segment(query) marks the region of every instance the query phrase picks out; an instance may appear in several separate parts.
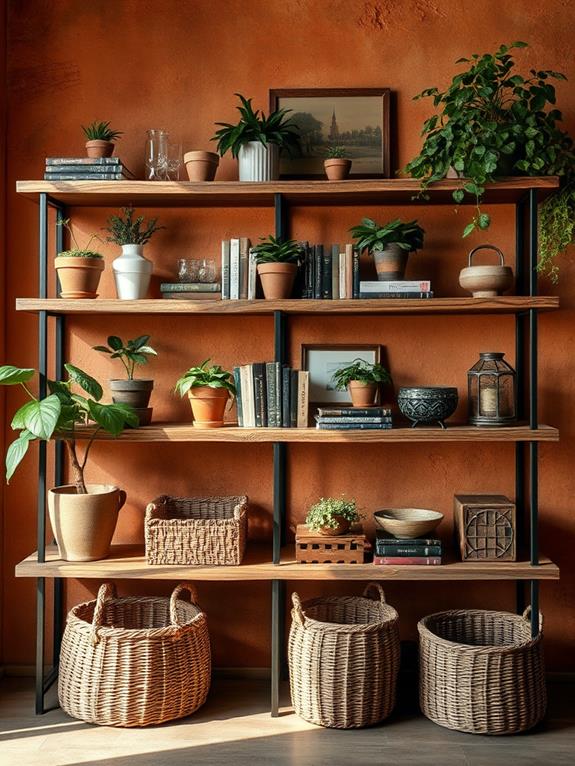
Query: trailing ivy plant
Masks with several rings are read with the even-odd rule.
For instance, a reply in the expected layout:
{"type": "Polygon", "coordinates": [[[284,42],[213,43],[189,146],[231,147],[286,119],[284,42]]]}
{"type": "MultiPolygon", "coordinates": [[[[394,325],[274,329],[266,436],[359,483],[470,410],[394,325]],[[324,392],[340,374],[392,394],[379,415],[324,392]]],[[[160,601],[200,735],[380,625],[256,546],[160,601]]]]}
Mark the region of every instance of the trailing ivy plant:
{"type": "Polygon", "coordinates": [[[166,227],[157,225],[157,217],[149,219],[143,229],[142,227],[145,220],[144,216],[139,216],[134,220],[134,208],[131,206],[121,208],[122,215],[112,215],[108,220],[109,226],[104,229],[110,234],[105,240],[121,246],[131,244],[143,245],[147,243],[155,232],[166,227]]]}
{"type": "Polygon", "coordinates": [[[357,358],[351,364],[336,370],[332,377],[332,380],[337,390],[345,390],[351,381],[356,381],[366,383],[390,383],[392,379],[389,373],[381,364],[377,363],[372,364],[361,359],[357,358]]]}
{"type": "Polygon", "coordinates": [[[125,344],[119,336],[109,336],[107,339],[107,346],[101,345],[94,346],[93,349],[110,355],[110,359],[119,359],[123,366],[126,372],[128,380],[133,380],[136,365],[145,365],[148,361],[148,356],[157,356],[157,352],[148,344],[151,335],[143,335],[129,341],[128,339],[125,344]]]}
{"type": "Polygon", "coordinates": [[[323,527],[337,528],[342,518],[352,523],[358,522],[361,517],[357,510],[355,500],[347,500],[343,498],[321,498],[318,502],[311,506],[306,516],[305,523],[311,531],[320,532],[323,527]]]}
{"type": "Polygon", "coordinates": [[[474,54],[469,58],[462,58],[455,62],[467,65],[465,70],[456,75],[446,90],[442,91],[435,87],[425,89],[414,99],[431,98],[437,111],[424,122],[422,134],[424,141],[420,154],[407,164],[406,169],[413,177],[422,179],[421,187],[423,191],[435,181],[445,178],[450,169],[462,177],[461,186],[453,192],[454,202],[461,203],[467,194],[474,195],[476,206],[473,218],[463,229],[464,238],[478,229],[489,229],[490,216],[479,207],[487,184],[504,175],[525,175],[529,176],[558,175],[562,180],[562,188],[546,200],[541,207],[541,229],[539,270],[548,273],[555,282],[558,269],[553,259],[573,240],[575,213],[575,158],[573,140],[558,124],[562,119],[562,113],[554,107],[556,98],[553,80],[566,80],[565,75],[556,71],[531,69],[528,76],[517,73],[512,50],[526,47],[526,43],[518,41],[508,45],[503,45],[493,54],[474,54]]]}
{"type": "Polygon", "coordinates": [[[267,235],[269,236],[260,238],[260,243],[254,246],[253,250],[257,264],[274,263],[294,263],[299,264],[301,257],[301,245],[294,240],[282,240],[271,235],[267,235]]]}
{"type": "Polygon", "coordinates": [[[182,397],[186,395],[191,388],[206,386],[212,388],[224,388],[234,396],[236,392],[232,373],[224,370],[221,366],[217,365],[207,366],[211,359],[206,359],[201,365],[189,368],[177,381],[175,387],[175,391],[182,397]]]}

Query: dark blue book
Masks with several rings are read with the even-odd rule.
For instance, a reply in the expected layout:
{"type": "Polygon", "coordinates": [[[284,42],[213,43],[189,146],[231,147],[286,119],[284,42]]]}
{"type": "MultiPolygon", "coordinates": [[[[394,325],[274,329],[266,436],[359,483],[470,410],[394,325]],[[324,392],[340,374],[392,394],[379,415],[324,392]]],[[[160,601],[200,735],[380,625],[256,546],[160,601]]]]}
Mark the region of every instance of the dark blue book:
{"type": "Polygon", "coordinates": [[[275,388],[276,394],[274,410],[274,419],[276,427],[281,428],[282,426],[282,406],[283,402],[282,397],[282,365],[278,362],[273,362],[274,368],[275,388]]]}
{"type": "Polygon", "coordinates": [[[234,381],[236,390],[236,404],[238,423],[239,427],[243,427],[243,413],[242,408],[241,387],[240,372],[240,368],[236,366],[233,370],[234,381]]]}
{"type": "Polygon", "coordinates": [[[390,544],[382,544],[382,541],[376,539],[375,551],[375,555],[381,556],[392,557],[401,556],[405,557],[418,556],[442,556],[442,545],[414,545],[410,546],[390,544]]]}
{"type": "Polygon", "coordinates": [[[52,157],[46,158],[46,166],[73,165],[85,166],[98,165],[121,165],[121,161],[119,157],[113,156],[111,157],[101,157],[97,158],[81,157],[52,157]]]}
{"type": "Polygon", "coordinates": [[[268,362],[265,364],[266,382],[266,392],[267,414],[267,424],[270,428],[276,426],[275,418],[276,395],[276,386],[274,362],[268,362]]]}
{"type": "Polygon", "coordinates": [[[390,415],[378,416],[346,416],[342,417],[322,416],[316,416],[315,417],[316,422],[320,424],[346,424],[353,425],[351,424],[371,423],[375,424],[382,423],[392,423],[392,418],[390,415]]]}
{"type": "Polygon", "coordinates": [[[281,371],[282,377],[282,427],[289,428],[291,419],[290,410],[290,405],[291,368],[284,366],[281,371]]]}
{"type": "Polygon", "coordinates": [[[356,299],[360,297],[360,253],[355,247],[353,251],[352,270],[353,294],[353,298],[356,299]]]}

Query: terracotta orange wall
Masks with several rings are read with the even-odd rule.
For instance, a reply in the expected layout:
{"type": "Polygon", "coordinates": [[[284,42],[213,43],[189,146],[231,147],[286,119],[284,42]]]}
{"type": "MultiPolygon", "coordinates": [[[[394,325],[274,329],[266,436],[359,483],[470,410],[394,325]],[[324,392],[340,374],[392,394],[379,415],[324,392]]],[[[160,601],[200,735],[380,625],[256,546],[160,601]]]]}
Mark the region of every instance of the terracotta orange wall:
{"type": "MultiPolygon", "coordinates": [[[[8,174],[7,359],[18,365],[36,364],[36,325],[34,317],[13,313],[15,296],[36,294],[37,206],[13,193],[16,179],[41,177],[44,156],[82,153],[81,123],[104,118],[125,131],[118,151],[129,167],[141,173],[145,129],[161,125],[181,135],[189,147],[208,148],[214,121],[234,119],[234,90],[250,95],[266,109],[269,87],[390,86],[397,96],[395,169],[401,166],[419,149],[419,128],[430,107],[410,100],[423,87],[447,82],[459,56],[494,49],[501,42],[522,39],[532,44],[520,57],[523,65],[560,69],[573,78],[570,26],[562,0],[531,6],[519,0],[481,0],[474,4],[420,0],[369,2],[355,0],[272,2],[268,0],[90,2],[62,0],[56,5],[21,0],[10,5],[8,174]]],[[[308,503],[322,494],[351,493],[368,512],[389,503],[428,506],[446,511],[443,538],[450,539],[452,495],[458,491],[495,491],[513,495],[513,449],[502,445],[334,446],[294,445],[289,448],[289,524],[302,520],[308,503]]],[[[567,257],[562,263],[561,312],[540,319],[541,420],[561,427],[561,443],[541,447],[541,546],[562,566],[562,580],[542,587],[550,668],[575,670],[570,643],[575,635],[573,554],[575,531],[573,518],[575,417],[572,405],[574,327],[573,266],[567,257]]],[[[128,447],[110,444],[95,447],[90,473],[92,480],[115,480],[128,490],[129,502],[121,514],[116,540],[142,540],[143,505],[157,493],[247,492],[256,507],[249,528],[252,538],[270,539],[271,489],[271,446],[176,445],[128,447]]],[[[513,362],[513,321],[508,318],[309,318],[295,318],[291,326],[292,361],[297,364],[301,342],[376,342],[385,345],[396,385],[418,383],[457,385],[464,395],[467,371],[482,349],[504,350],[513,362]]],[[[161,355],[153,367],[157,382],[153,401],[158,419],[189,419],[187,407],[169,394],[176,376],[188,366],[210,355],[225,366],[272,357],[272,326],[269,318],[123,318],[110,320],[87,318],[72,323],[68,339],[68,358],[105,380],[112,375],[112,365],[89,349],[111,330],[130,337],[149,330],[161,355]]],[[[35,457],[30,457],[6,493],[5,556],[5,662],[30,663],[33,657],[34,582],[13,579],[13,565],[35,548],[35,457]]],[[[209,616],[217,665],[264,666],[269,660],[269,584],[205,584],[198,589],[209,616]]],[[[188,255],[217,255],[219,239],[236,233],[256,238],[273,230],[273,211],[264,209],[157,211],[166,227],[148,247],[158,276],[171,274],[176,258],[188,255]]],[[[513,608],[513,584],[410,584],[387,585],[388,599],[401,611],[404,636],[414,638],[416,618],[438,608],[468,606],[513,608]]],[[[427,232],[425,251],[411,259],[410,274],[431,277],[439,294],[461,294],[456,278],[468,248],[480,240],[461,241],[460,233],[466,213],[449,208],[416,210],[427,232]]],[[[345,242],[348,228],[364,213],[378,217],[413,214],[413,210],[306,208],[292,211],[294,237],[345,242]]],[[[513,209],[496,208],[488,238],[511,256],[513,249],[513,209]]],[[[80,232],[98,231],[109,210],[75,210],[74,218],[80,232]]],[[[69,605],[94,593],[96,582],[66,583],[69,605]]],[[[558,95],[569,126],[574,127],[575,92],[562,84],[558,95]]],[[[309,583],[301,587],[302,593],[358,591],[356,585],[309,583]]],[[[170,586],[120,582],[120,590],[167,592],[170,586]]],[[[235,162],[223,159],[219,179],[236,178],[235,162]]],[[[102,295],[114,295],[109,270],[102,281],[102,295]]],[[[108,264],[115,248],[104,248],[108,264]]],[[[11,393],[11,408],[20,400],[11,393]]]]}

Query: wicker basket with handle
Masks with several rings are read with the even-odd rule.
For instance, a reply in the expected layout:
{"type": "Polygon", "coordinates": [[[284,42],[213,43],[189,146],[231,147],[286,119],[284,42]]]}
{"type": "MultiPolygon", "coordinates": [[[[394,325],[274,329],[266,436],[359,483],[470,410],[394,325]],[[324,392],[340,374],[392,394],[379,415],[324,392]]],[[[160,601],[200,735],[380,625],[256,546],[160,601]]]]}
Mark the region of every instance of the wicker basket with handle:
{"type": "Polygon", "coordinates": [[[205,701],[210,687],[211,669],[210,642],[205,615],[198,606],[195,590],[191,584],[183,583],[177,586],[170,597],[116,597],[114,585],[105,584],[100,587],[96,600],[79,604],[69,612],[61,647],[58,691],[61,707],[71,716],[95,724],[131,727],[156,724],[193,714],[205,701]],[[190,592],[192,603],[178,598],[184,589],[190,592]]]}
{"type": "Polygon", "coordinates": [[[244,555],[247,535],[247,496],[213,497],[193,497],[187,498],[164,495],[157,498],[147,506],[145,518],[145,538],[147,563],[154,565],[239,565],[244,555]]]}
{"type": "Polygon", "coordinates": [[[518,733],[531,728],[544,717],[546,706],[546,695],[542,641],[542,633],[532,639],[528,608],[522,616],[500,611],[468,610],[446,611],[427,616],[418,623],[420,642],[420,703],[423,713],[434,722],[451,729],[471,733],[496,735],[518,733]]]}
{"type": "Polygon", "coordinates": [[[292,594],[293,607],[288,649],[292,702],[296,713],[309,722],[327,727],[342,728],[364,727],[380,722],[391,713],[395,703],[396,685],[400,654],[398,618],[397,612],[385,602],[384,592],[380,585],[372,583],[366,587],[363,597],[329,597],[313,599],[302,604],[297,593],[292,594]],[[376,590],[379,597],[376,601],[366,597],[371,589],[376,590]]]}

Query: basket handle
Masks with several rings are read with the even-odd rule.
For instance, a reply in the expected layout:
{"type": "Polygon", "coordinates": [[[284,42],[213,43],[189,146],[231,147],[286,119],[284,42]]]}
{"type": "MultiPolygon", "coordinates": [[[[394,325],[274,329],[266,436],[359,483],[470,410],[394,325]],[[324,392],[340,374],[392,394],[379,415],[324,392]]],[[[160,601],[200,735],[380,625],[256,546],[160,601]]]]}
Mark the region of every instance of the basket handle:
{"type": "Polygon", "coordinates": [[[199,608],[196,587],[189,582],[182,582],[176,586],[170,597],[169,607],[171,624],[176,626],[181,627],[177,612],[177,602],[180,595],[183,591],[188,591],[190,594],[190,602],[199,608]]]}
{"type": "Polygon", "coordinates": [[[105,582],[99,588],[96,600],[92,622],[91,641],[93,645],[96,645],[99,641],[98,629],[102,627],[105,610],[106,602],[112,599],[116,598],[116,588],[114,583],[109,582],[105,582]]]}
{"type": "Polygon", "coordinates": [[[149,520],[155,512],[157,512],[161,506],[165,505],[168,499],[168,495],[162,495],[157,497],[146,506],[145,514],[146,520],[149,520]]]}
{"type": "Polygon", "coordinates": [[[386,603],[385,595],[384,591],[382,587],[379,583],[374,582],[370,582],[365,588],[363,592],[363,597],[367,598],[370,591],[376,590],[379,597],[380,603],[386,603]]]}
{"type": "Polygon", "coordinates": [[[470,251],[468,258],[468,266],[471,267],[472,265],[472,259],[475,253],[481,250],[491,250],[498,253],[500,260],[500,265],[504,266],[504,256],[501,250],[497,247],[493,245],[488,244],[484,244],[476,247],[470,251]]]}
{"type": "Polygon", "coordinates": [[[299,596],[296,592],[292,592],[292,602],[294,610],[295,617],[301,625],[303,627],[305,627],[305,616],[302,607],[301,600],[299,596]]]}
{"type": "MultiPolygon", "coordinates": [[[[525,620],[530,622],[532,609],[530,604],[523,612],[522,616],[525,620]]],[[[544,619],[542,614],[543,613],[539,612],[539,630],[541,631],[543,628],[544,619]]]]}

